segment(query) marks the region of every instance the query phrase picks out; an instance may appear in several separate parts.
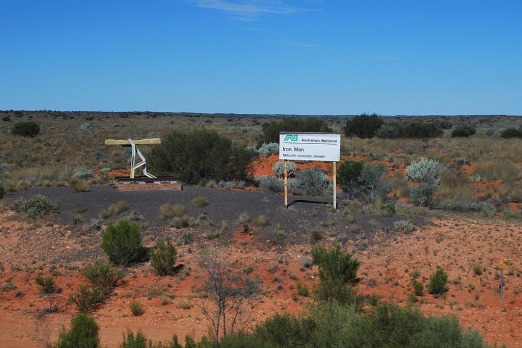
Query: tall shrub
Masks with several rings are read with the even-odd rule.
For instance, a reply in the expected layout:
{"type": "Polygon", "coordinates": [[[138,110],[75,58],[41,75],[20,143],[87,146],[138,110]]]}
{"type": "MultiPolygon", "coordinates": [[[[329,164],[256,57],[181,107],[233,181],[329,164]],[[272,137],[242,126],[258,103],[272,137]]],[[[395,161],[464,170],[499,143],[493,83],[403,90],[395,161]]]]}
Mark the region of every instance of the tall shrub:
{"type": "Polygon", "coordinates": [[[11,133],[14,135],[30,137],[33,137],[37,135],[40,131],[40,127],[36,122],[30,121],[19,121],[21,122],[16,122],[11,129],[11,133]]]}
{"type": "Polygon", "coordinates": [[[358,260],[352,257],[352,255],[341,250],[341,246],[337,245],[331,249],[327,249],[321,245],[317,245],[312,248],[312,255],[314,263],[318,265],[320,283],[315,291],[316,299],[323,301],[328,301],[332,300],[344,304],[350,304],[357,301],[357,296],[351,287],[358,281],[357,274],[360,264],[358,260]]]}
{"type": "Polygon", "coordinates": [[[344,132],[346,136],[356,136],[360,138],[373,138],[377,130],[381,127],[384,122],[380,116],[374,113],[370,115],[366,114],[362,114],[353,118],[353,119],[347,121],[344,128],[344,132]]]}
{"type": "Polygon", "coordinates": [[[298,132],[331,132],[332,130],[324,120],[316,118],[303,118],[293,117],[291,118],[286,118],[281,121],[275,121],[263,124],[262,129],[263,133],[258,141],[258,147],[265,143],[279,143],[279,134],[281,131],[298,132]]]}
{"type": "Polygon", "coordinates": [[[443,130],[433,123],[420,121],[411,122],[407,123],[404,127],[404,137],[409,138],[432,138],[441,136],[443,134],[443,130]]]}
{"type": "Polygon", "coordinates": [[[62,329],[58,339],[57,343],[49,345],[48,347],[53,348],[96,348],[100,347],[99,328],[92,315],[84,312],[81,312],[71,319],[71,326],[70,330],[62,329]]]}
{"type": "Polygon", "coordinates": [[[172,175],[189,184],[198,184],[212,179],[217,181],[224,180],[244,180],[250,175],[250,164],[253,152],[233,145],[231,140],[220,135],[215,131],[204,129],[196,129],[187,132],[175,131],[162,138],[162,143],[153,148],[148,156],[151,167],[158,172],[172,175]]]}
{"type": "Polygon", "coordinates": [[[360,161],[352,161],[348,160],[341,163],[337,171],[337,180],[343,192],[352,192],[358,187],[359,177],[363,168],[364,162],[360,161]]]}
{"type": "Polygon", "coordinates": [[[138,224],[127,220],[121,220],[115,224],[111,224],[101,233],[101,247],[108,256],[110,261],[118,265],[125,266],[141,259],[145,256],[146,250],[143,246],[138,224]]]}
{"type": "Polygon", "coordinates": [[[151,264],[156,274],[161,276],[164,275],[171,275],[174,271],[174,267],[177,257],[177,251],[170,241],[159,240],[154,247],[150,248],[149,253],[151,264]]]}

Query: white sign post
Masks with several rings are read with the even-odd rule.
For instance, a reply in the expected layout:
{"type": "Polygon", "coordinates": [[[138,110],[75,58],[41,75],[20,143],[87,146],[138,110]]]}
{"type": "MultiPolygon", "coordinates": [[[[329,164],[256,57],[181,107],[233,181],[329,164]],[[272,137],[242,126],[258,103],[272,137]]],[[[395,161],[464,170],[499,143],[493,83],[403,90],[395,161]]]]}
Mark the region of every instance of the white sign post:
{"type": "MultiPolygon", "coordinates": [[[[279,159],[285,161],[285,169],[287,160],[298,161],[310,161],[333,162],[333,205],[336,210],[336,162],[340,161],[340,134],[328,133],[306,133],[280,132],[279,147],[279,159]]],[[[287,190],[287,171],[285,170],[284,179],[285,191],[285,206],[288,207],[287,190]]]]}

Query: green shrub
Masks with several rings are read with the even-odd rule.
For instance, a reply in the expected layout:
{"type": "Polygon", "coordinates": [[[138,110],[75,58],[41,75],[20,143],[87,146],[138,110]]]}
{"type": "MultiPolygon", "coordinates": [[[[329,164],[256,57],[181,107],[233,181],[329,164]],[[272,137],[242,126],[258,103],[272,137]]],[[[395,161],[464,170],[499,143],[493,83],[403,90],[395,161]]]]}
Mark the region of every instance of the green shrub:
{"type": "Polygon", "coordinates": [[[428,283],[427,287],[430,294],[437,295],[441,295],[448,290],[447,285],[448,279],[448,275],[444,272],[442,268],[438,268],[430,277],[429,283],[428,283]]]}
{"type": "Polygon", "coordinates": [[[300,282],[297,282],[296,286],[298,295],[303,297],[307,297],[310,295],[308,286],[307,285],[300,282]]]}
{"type": "Polygon", "coordinates": [[[35,280],[38,287],[41,295],[48,295],[56,293],[59,293],[61,290],[56,284],[53,277],[44,277],[40,275],[35,279],[35,280]]]}
{"type": "Polygon", "coordinates": [[[271,143],[279,143],[280,132],[284,131],[289,132],[332,132],[332,129],[328,127],[327,123],[324,120],[316,118],[301,118],[294,117],[290,118],[286,118],[281,121],[275,121],[268,123],[264,123],[262,127],[262,134],[258,141],[257,147],[264,143],[270,144],[271,143]]]}
{"type": "Polygon", "coordinates": [[[474,135],[476,132],[476,127],[473,125],[468,124],[464,124],[457,127],[452,131],[451,136],[454,137],[468,137],[474,135]]]}
{"type": "Polygon", "coordinates": [[[433,195],[436,188],[434,184],[428,183],[422,183],[418,185],[410,188],[410,198],[412,202],[416,205],[421,206],[431,207],[433,202],[433,195]]]}
{"type": "Polygon", "coordinates": [[[522,138],[522,128],[507,128],[501,132],[500,137],[505,138],[522,138]]]}
{"type": "Polygon", "coordinates": [[[118,283],[122,280],[123,276],[123,271],[116,267],[114,267],[110,264],[102,260],[98,260],[93,263],[87,266],[82,269],[81,273],[90,281],[92,285],[101,289],[107,295],[111,293],[118,283]]]}
{"type": "Polygon", "coordinates": [[[157,275],[163,276],[164,275],[170,275],[174,273],[174,266],[177,259],[177,251],[170,241],[161,241],[161,240],[157,242],[155,246],[149,249],[149,257],[151,261],[151,265],[157,275]]]}
{"type": "Polygon", "coordinates": [[[30,218],[35,218],[49,214],[49,213],[58,211],[59,207],[58,203],[46,196],[41,194],[37,194],[26,199],[22,198],[17,199],[14,204],[15,211],[20,211],[26,213],[30,218]]]}
{"type": "Polygon", "coordinates": [[[313,320],[308,318],[299,319],[291,316],[288,314],[276,314],[263,323],[256,326],[255,335],[260,338],[261,341],[274,345],[276,347],[304,347],[308,345],[314,332],[315,324],[313,320]]]}
{"type": "Polygon", "coordinates": [[[104,303],[108,295],[101,288],[97,287],[83,286],[83,285],[79,287],[79,292],[71,297],[72,301],[76,304],[80,312],[87,312],[96,309],[100,304],[104,303]]]}
{"type": "Polygon", "coordinates": [[[196,184],[211,180],[245,180],[250,172],[250,163],[254,152],[233,145],[231,140],[223,137],[216,132],[206,129],[197,129],[187,132],[175,131],[162,138],[162,143],[153,147],[148,157],[148,161],[151,167],[157,172],[172,175],[189,184],[196,184]]]}
{"type": "Polygon", "coordinates": [[[344,128],[344,134],[347,136],[352,136],[354,135],[360,138],[373,138],[377,130],[381,127],[384,122],[380,116],[374,113],[370,115],[366,114],[362,114],[353,118],[353,119],[347,121],[344,128]]]}
{"type": "MultiPolygon", "coordinates": [[[[178,343],[178,338],[175,334],[171,342],[161,342],[155,343],[151,340],[148,340],[144,334],[140,330],[134,335],[133,331],[128,330],[126,335],[124,334],[122,343],[119,348],[183,348],[183,346],[178,343]]],[[[196,346],[190,337],[187,341],[188,344],[185,345],[186,348],[196,348],[196,346]]],[[[208,346],[202,344],[201,347],[203,348],[208,346]]],[[[220,347],[226,347],[222,343],[220,347]]]]}
{"type": "Polygon", "coordinates": [[[132,315],[135,316],[139,316],[143,314],[144,312],[142,304],[138,301],[132,301],[129,303],[129,307],[132,315]]]}
{"type": "Polygon", "coordinates": [[[358,282],[357,273],[360,263],[357,259],[353,258],[351,254],[342,251],[339,245],[327,250],[323,245],[317,245],[312,248],[312,255],[314,263],[318,265],[320,283],[315,291],[316,298],[321,301],[328,301],[332,300],[342,304],[351,304],[356,303],[360,300],[351,286],[358,282]]]}
{"type": "Polygon", "coordinates": [[[359,161],[352,161],[343,161],[339,166],[337,173],[337,180],[343,192],[352,192],[358,188],[359,182],[359,178],[363,168],[365,162],[359,161]]]}
{"type": "Polygon", "coordinates": [[[21,122],[16,122],[12,127],[10,132],[14,135],[30,137],[35,137],[40,131],[40,126],[36,123],[32,121],[19,121],[21,122]]]}
{"type": "Polygon", "coordinates": [[[109,260],[115,264],[125,266],[133,262],[141,260],[146,255],[146,250],[142,244],[142,240],[139,231],[139,227],[137,223],[126,220],[122,220],[115,224],[109,224],[107,228],[101,233],[101,247],[109,258],[109,260]]]}
{"type": "Polygon", "coordinates": [[[398,122],[389,122],[391,123],[386,123],[381,126],[375,133],[375,136],[379,138],[391,139],[395,139],[404,137],[404,125],[398,122]]]}
{"type": "Polygon", "coordinates": [[[3,116],[2,119],[2,121],[6,122],[10,122],[11,120],[12,119],[8,116],[3,116]]]}
{"type": "Polygon", "coordinates": [[[412,122],[407,123],[404,127],[404,137],[409,138],[432,138],[441,136],[443,134],[443,130],[433,123],[420,121],[412,122]]]}
{"type": "Polygon", "coordinates": [[[69,331],[62,329],[59,336],[57,343],[48,346],[52,348],[95,348],[100,347],[100,340],[98,335],[99,331],[99,328],[91,314],[84,313],[79,313],[71,319],[71,327],[69,331]]]}
{"type": "Polygon", "coordinates": [[[413,279],[412,284],[414,290],[414,294],[417,296],[422,296],[423,294],[424,288],[423,284],[416,280],[414,280],[413,279]]]}

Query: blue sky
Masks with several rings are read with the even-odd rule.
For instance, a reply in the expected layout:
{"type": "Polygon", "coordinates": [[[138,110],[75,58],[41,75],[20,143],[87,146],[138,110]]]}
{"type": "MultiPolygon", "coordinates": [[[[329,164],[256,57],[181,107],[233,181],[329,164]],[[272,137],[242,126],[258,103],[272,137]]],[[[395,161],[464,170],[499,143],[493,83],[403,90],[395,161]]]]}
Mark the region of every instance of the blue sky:
{"type": "Polygon", "coordinates": [[[422,115],[495,114],[522,115],[522,0],[337,0],[300,0],[0,0],[0,109],[112,111],[177,111],[221,113],[318,114],[355,114],[375,112],[384,115],[422,115]]]}

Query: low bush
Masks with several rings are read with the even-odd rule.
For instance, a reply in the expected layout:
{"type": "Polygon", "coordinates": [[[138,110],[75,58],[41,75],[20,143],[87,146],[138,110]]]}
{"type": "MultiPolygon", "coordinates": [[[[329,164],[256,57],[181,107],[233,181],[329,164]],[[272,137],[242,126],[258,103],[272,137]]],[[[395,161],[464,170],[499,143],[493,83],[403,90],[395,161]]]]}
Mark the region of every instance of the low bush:
{"type": "Polygon", "coordinates": [[[135,316],[139,316],[143,314],[144,312],[144,310],[142,304],[138,301],[134,300],[129,303],[129,307],[132,315],[135,316]]]}
{"type": "Polygon", "coordinates": [[[359,161],[348,161],[343,161],[339,166],[337,173],[337,180],[343,192],[354,192],[358,187],[359,183],[359,179],[365,162],[359,161]]]}
{"type": "Polygon", "coordinates": [[[386,123],[384,124],[376,131],[375,136],[379,138],[388,139],[395,139],[404,137],[404,125],[398,122],[389,122],[391,123],[386,123]]]}
{"type": "MultiPolygon", "coordinates": [[[[284,177],[284,166],[285,162],[283,161],[279,161],[273,166],[272,170],[274,174],[278,177],[284,177]]],[[[295,175],[298,170],[298,169],[294,162],[290,161],[286,161],[287,167],[287,176],[290,177],[295,175]]]]}
{"type": "Polygon", "coordinates": [[[367,202],[375,202],[379,198],[383,198],[389,190],[390,184],[389,180],[387,177],[388,169],[382,164],[365,163],[359,177],[360,186],[363,199],[367,202]]]}
{"type": "Polygon", "coordinates": [[[121,281],[123,277],[123,273],[121,269],[117,268],[106,262],[101,260],[97,260],[92,264],[86,266],[82,269],[81,273],[90,281],[92,285],[99,288],[106,294],[110,294],[117,284],[121,281]]]}
{"type": "Polygon", "coordinates": [[[17,199],[14,204],[15,210],[22,212],[26,214],[31,218],[35,218],[46,215],[52,212],[57,212],[59,209],[59,204],[50,198],[41,194],[37,194],[26,199],[22,198],[17,199]]]}
{"type": "Polygon", "coordinates": [[[41,295],[48,295],[58,293],[62,290],[56,285],[56,284],[53,277],[44,277],[40,275],[35,279],[35,280],[38,287],[41,295]]]}
{"type": "Polygon", "coordinates": [[[291,117],[293,118],[286,118],[281,121],[275,121],[268,123],[264,123],[262,126],[262,131],[263,133],[258,141],[258,146],[264,143],[270,144],[271,143],[279,143],[280,132],[284,131],[291,132],[331,132],[332,130],[323,119],[306,117],[306,118],[291,117]]]}
{"type": "Polygon", "coordinates": [[[258,182],[259,186],[263,192],[267,192],[278,193],[284,191],[284,184],[282,179],[274,177],[266,176],[260,176],[262,177],[257,177],[256,180],[258,182]]]}
{"type": "Polygon", "coordinates": [[[464,124],[457,127],[452,131],[451,136],[454,137],[468,137],[474,135],[476,132],[476,127],[473,125],[468,124],[464,124]]]}
{"type": "Polygon", "coordinates": [[[430,294],[437,295],[441,295],[447,291],[448,289],[447,285],[448,279],[448,275],[444,272],[442,268],[438,268],[430,277],[429,283],[428,283],[427,287],[430,294]]]}
{"type": "Polygon", "coordinates": [[[346,121],[344,129],[344,134],[349,137],[354,135],[360,138],[372,138],[380,127],[384,124],[383,118],[374,113],[370,115],[366,114],[362,114],[353,118],[353,119],[346,121]]]}
{"type": "Polygon", "coordinates": [[[259,215],[255,218],[254,223],[254,224],[261,227],[268,226],[270,223],[269,217],[265,215],[259,215]]]}
{"type": "Polygon", "coordinates": [[[186,210],[184,206],[180,204],[176,204],[172,205],[168,203],[166,203],[160,206],[160,208],[159,213],[160,217],[164,220],[170,219],[174,217],[181,217],[185,215],[186,210]]]}
{"type": "Polygon", "coordinates": [[[443,130],[433,123],[420,121],[412,122],[407,123],[404,127],[404,137],[409,138],[432,138],[441,136],[443,134],[443,130]]]}
{"type": "Polygon", "coordinates": [[[295,179],[289,182],[290,189],[292,193],[297,194],[303,194],[309,196],[321,196],[330,185],[330,182],[326,173],[320,170],[316,169],[304,169],[306,170],[299,171],[295,177],[295,179]]]}
{"type": "Polygon", "coordinates": [[[50,348],[71,348],[75,347],[80,348],[96,348],[100,347],[99,328],[94,319],[93,316],[87,313],[80,313],[71,318],[71,327],[69,331],[63,328],[59,335],[58,341],[54,344],[47,345],[50,348]]]}
{"type": "Polygon", "coordinates": [[[79,287],[79,292],[71,297],[72,301],[76,304],[79,311],[82,312],[88,312],[96,309],[100,304],[104,303],[108,295],[100,288],[96,287],[84,286],[83,285],[79,287]]]}
{"type": "Polygon", "coordinates": [[[262,154],[266,156],[268,156],[272,154],[278,154],[279,152],[279,146],[278,142],[279,140],[278,138],[277,142],[269,143],[263,143],[256,151],[257,153],[262,154]]]}
{"type": "Polygon", "coordinates": [[[204,207],[208,205],[209,204],[205,197],[201,196],[196,196],[192,198],[191,202],[194,207],[204,207]]]}
{"type": "Polygon", "coordinates": [[[99,216],[103,219],[107,219],[114,215],[118,215],[128,210],[129,208],[128,204],[125,201],[121,200],[108,205],[110,206],[105,210],[101,211],[99,216]]]}
{"type": "Polygon", "coordinates": [[[414,231],[416,227],[410,221],[406,220],[397,220],[399,221],[395,221],[393,225],[395,230],[398,231],[406,233],[410,233],[414,231]]]}
{"type": "Polygon", "coordinates": [[[416,183],[426,183],[439,184],[441,175],[444,171],[444,166],[439,162],[435,160],[425,158],[421,158],[418,162],[413,161],[406,169],[406,178],[410,181],[416,183]]]}
{"type": "Polygon", "coordinates": [[[73,189],[77,192],[88,192],[90,189],[88,182],[86,180],[75,177],[74,176],[71,180],[70,184],[73,189]]]}
{"type": "Polygon", "coordinates": [[[12,126],[11,130],[11,134],[20,136],[33,137],[34,137],[39,134],[40,130],[40,126],[35,122],[31,121],[19,121],[21,122],[17,122],[12,126]]]}
{"type": "Polygon", "coordinates": [[[436,185],[429,183],[422,183],[418,185],[410,188],[409,192],[411,201],[417,206],[426,207],[431,207],[433,203],[433,195],[436,189],[436,185]]]}
{"type": "Polygon", "coordinates": [[[108,256],[110,261],[117,265],[125,266],[136,261],[142,260],[146,254],[146,250],[143,246],[138,224],[127,220],[121,220],[115,224],[109,224],[107,228],[101,233],[101,247],[108,256]]]}
{"type": "Polygon", "coordinates": [[[505,138],[522,138],[522,128],[518,127],[520,128],[508,128],[502,131],[500,135],[500,137],[505,138]]]}
{"type": "Polygon", "coordinates": [[[174,273],[174,269],[175,263],[177,259],[177,251],[170,241],[163,241],[161,240],[156,243],[156,245],[149,249],[149,256],[151,263],[153,269],[156,274],[161,276],[166,275],[170,275],[174,273]]]}
{"type": "Polygon", "coordinates": [[[417,296],[423,296],[424,294],[424,288],[423,284],[416,280],[414,280],[413,279],[412,284],[414,290],[414,294],[417,296]]]}

